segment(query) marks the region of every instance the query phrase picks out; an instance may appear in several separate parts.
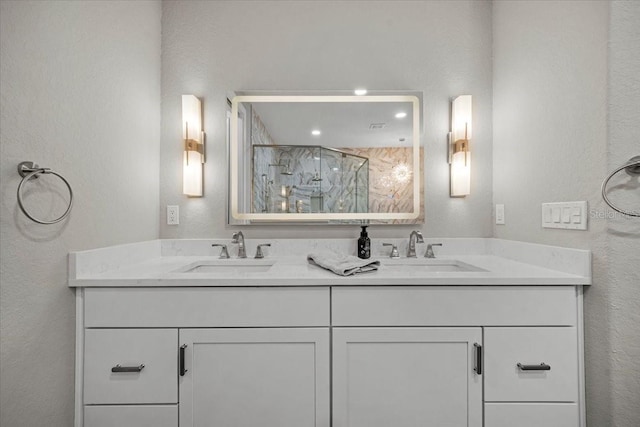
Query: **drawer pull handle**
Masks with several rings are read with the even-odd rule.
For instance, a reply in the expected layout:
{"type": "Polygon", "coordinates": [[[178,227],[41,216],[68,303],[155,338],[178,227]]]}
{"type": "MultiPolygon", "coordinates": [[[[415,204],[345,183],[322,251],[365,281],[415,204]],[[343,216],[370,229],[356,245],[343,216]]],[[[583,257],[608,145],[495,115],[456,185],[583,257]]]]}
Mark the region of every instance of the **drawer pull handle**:
{"type": "Polygon", "coordinates": [[[475,371],[477,375],[482,375],[482,347],[479,343],[474,343],[475,353],[475,362],[474,371],[475,371]]]}
{"type": "Polygon", "coordinates": [[[141,364],[137,366],[122,366],[118,363],[117,365],[111,368],[111,372],[141,372],[142,370],[145,366],[144,364],[141,364]]]}
{"type": "Polygon", "coordinates": [[[187,371],[188,371],[185,367],[185,350],[187,346],[188,345],[184,344],[180,346],[179,359],[179,371],[180,376],[184,376],[187,371]]]}
{"type": "Polygon", "coordinates": [[[538,365],[524,365],[520,363],[517,363],[517,367],[522,371],[550,371],[551,369],[550,365],[548,365],[543,362],[538,365]]]}

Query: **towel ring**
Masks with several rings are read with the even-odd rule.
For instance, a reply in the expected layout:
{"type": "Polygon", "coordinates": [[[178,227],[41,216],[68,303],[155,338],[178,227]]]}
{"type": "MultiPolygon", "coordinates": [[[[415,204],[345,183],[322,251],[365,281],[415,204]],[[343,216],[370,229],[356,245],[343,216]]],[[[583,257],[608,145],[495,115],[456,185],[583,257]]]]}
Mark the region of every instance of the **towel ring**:
{"type": "Polygon", "coordinates": [[[605,179],[602,184],[601,190],[602,196],[607,205],[616,211],[622,214],[629,216],[636,217],[640,217],[640,212],[634,212],[626,211],[615,206],[608,198],[606,194],[606,191],[608,183],[613,176],[622,170],[625,170],[626,173],[631,176],[640,176],[640,155],[631,158],[624,164],[616,169],[608,175],[605,179]]]}
{"type": "Polygon", "coordinates": [[[73,191],[71,186],[67,180],[61,175],[48,168],[43,168],[30,161],[25,161],[18,164],[18,173],[23,177],[17,188],[17,198],[19,207],[28,218],[37,223],[46,225],[58,223],[67,217],[72,209],[73,201],[73,191]],[[23,202],[22,188],[24,183],[32,179],[37,179],[39,174],[52,174],[61,179],[68,188],[70,199],[66,210],[61,216],[53,220],[43,220],[36,218],[27,211],[23,202]]]}

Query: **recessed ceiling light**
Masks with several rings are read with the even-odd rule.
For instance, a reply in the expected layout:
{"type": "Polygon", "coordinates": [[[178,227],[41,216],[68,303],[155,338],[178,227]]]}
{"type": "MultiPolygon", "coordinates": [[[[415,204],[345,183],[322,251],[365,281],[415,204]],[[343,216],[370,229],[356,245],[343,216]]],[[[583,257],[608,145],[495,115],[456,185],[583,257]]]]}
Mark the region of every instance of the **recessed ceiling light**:
{"type": "Polygon", "coordinates": [[[405,118],[407,115],[407,113],[405,112],[400,112],[395,115],[396,118],[405,118]]]}
{"type": "Polygon", "coordinates": [[[363,88],[359,88],[354,90],[354,94],[360,96],[365,95],[367,94],[367,90],[363,88]]]}
{"type": "Polygon", "coordinates": [[[321,133],[321,131],[317,129],[315,129],[311,131],[311,134],[315,136],[319,136],[321,133]]]}

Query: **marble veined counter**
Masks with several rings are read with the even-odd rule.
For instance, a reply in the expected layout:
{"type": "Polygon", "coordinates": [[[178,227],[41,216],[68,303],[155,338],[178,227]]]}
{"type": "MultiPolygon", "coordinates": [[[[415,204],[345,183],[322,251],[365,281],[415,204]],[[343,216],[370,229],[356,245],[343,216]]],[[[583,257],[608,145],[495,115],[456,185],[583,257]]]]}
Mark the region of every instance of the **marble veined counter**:
{"type": "Polygon", "coordinates": [[[378,271],[343,277],[309,263],[306,254],[322,252],[355,255],[356,239],[328,239],[322,240],[284,239],[245,239],[247,259],[237,259],[237,245],[231,244],[229,239],[188,239],[156,240],[69,253],[69,287],[148,287],[261,286],[447,285],[591,285],[591,256],[589,251],[496,239],[466,238],[444,239],[425,239],[425,244],[416,245],[417,259],[406,259],[408,239],[372,239],[372,260],[378,260],[381,264],[378,271]],[[423,257],[427,243],[442,243],[443,247],[434,247],[436,260],[427,260],[423,257]],[[210,247],[214,242],[228,245],[231,259],[219,259],[220,247],[210,247]],[[390,247],[382,246],[383,241],[398,245],[401,258],[389,259],[390,247]],[[271,243],[270,247],[264,248],[265,258],[258,260],[252,258],[259,243],[271,243]],[[199,265],[206,266],[195,271],[188,271],[199,265]]]}

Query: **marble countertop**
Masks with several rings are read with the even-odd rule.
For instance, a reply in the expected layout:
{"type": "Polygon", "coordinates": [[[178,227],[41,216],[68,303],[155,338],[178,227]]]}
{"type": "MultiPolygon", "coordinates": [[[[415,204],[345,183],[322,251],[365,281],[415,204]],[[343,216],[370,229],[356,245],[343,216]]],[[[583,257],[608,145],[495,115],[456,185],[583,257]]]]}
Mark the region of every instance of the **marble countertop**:
{"type": "MultiPolygon", "coordinates": [[[[212,252],[210,245],[219,239],[196,240],[158,240],[71,253],[69,259],[69,287],[187,287],[212,286],[298,286],[425,285],[591,285],[590,252],[586,251],[494,239],[437,239],[446,243],[435,260],[425,261],[420,252],[417,259],[391,259],[383,254],[381,242],[372,242],[373,252],[371,260],[378,260],[382,263],[377,271],[343,277],[308,262],[306,258],[307,253],[324,251],[349,255],[348,251],[353,242],[348,239],[319,243],[275,241],[264,259],[256,260],[252,258],[237,259],[232,251],[232,259],[222,260],[212,252]],[[446,264],[458,262],[472,271],[435,271],[409,265],[426,262],[446,264]],[[203,272],[187,272],[196,264],[215,263],[223,268],[215,267],[203,272]],[[256,271],[242,270],[241,266],[261,264],[256,271]]],[[[247,254],[261,242],[247,240],[247,254]]]]}

